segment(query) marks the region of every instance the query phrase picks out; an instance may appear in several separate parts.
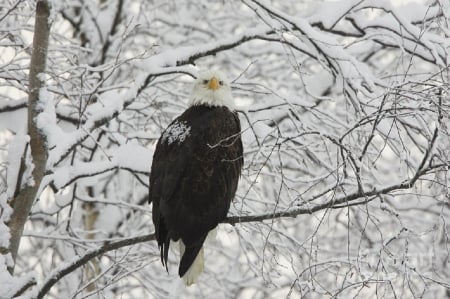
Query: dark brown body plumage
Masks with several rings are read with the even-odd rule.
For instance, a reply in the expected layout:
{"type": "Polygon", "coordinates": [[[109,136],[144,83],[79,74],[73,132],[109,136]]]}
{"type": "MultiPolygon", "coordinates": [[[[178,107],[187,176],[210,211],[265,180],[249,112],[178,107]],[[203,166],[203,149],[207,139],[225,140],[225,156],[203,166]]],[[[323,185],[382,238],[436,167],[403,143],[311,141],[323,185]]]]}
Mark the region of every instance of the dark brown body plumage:
{"type": "Polygon", "coordinates": [[[189,108],[173,122],[160,137],[154,155],[150,178],[150,202],[153,202],[153,212],[152,216],[155,227],[156,238],[161,251],[161,261],[167,266],[168,251],[171,240],[177,241],[181,238],[186,248],[179,265],[179,276],[183,276],[193,262],[202,246],[209,231],[216,227],[226,216],[237,188],[243,162],[243,152],[240,134],[240,125],[238,116],[225,107],[212,107],[204,105],[197,105],[189,108]]]}

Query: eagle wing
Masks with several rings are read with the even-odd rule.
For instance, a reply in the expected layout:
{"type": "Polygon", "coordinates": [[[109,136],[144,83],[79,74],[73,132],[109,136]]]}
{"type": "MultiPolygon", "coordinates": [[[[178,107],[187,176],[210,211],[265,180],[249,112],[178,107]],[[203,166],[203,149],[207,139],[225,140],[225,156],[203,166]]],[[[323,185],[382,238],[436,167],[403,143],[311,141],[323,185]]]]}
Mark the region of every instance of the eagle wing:
{"type": "Polygon", "coordinates": [[[161,262],[167,267],[167,262],[170,239],[170,235],[165,224],[164,213],[161,212],[161,204],[166,211],[167,202],[172,196],[178,186],[181,178],[185,171],[189,156],[192,156],[193,146],[192,142],[186,141],[186,137],[190,134],[190,128],[180,120],[181,116],[171,123],[163,133],[157,143],[154,154],[153,159],[150,176],[150,182],[149,203],[153,203],[152,217],[155,228],[156,239],[161,250],[161,262]],[[172,133],[171,129],[179,127],[175,124],[181,124],[185,125],[185,134],[184,138],[177,138],[175,130],[172,133]]]}

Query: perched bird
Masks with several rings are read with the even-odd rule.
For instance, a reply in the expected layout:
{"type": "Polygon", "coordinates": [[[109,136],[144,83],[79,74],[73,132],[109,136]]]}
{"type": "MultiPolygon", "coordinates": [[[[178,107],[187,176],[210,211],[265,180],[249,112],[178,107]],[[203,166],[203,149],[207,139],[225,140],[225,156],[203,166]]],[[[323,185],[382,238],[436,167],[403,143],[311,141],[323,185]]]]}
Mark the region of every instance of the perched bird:
{"type": "Polygon", "coordinates": [[[155,234],[161,253],[161,260],[166,270],[170,241],[180,241],[180,255],[179,274],[187,286],[195,283],[204,266],[203,244],[208,235],[226,216],[236,191],[243,163],[243,150],[240,132],[240,121],[234,109],[234,102],[232,97],[230,84],[221,72],[208,71],[199,74],[195,82],[189,102],[189,108],[172,122],[161,135],[156,146],[151,167],[149,201],[153,203],[152,217],[155,228],[155,234]]]}

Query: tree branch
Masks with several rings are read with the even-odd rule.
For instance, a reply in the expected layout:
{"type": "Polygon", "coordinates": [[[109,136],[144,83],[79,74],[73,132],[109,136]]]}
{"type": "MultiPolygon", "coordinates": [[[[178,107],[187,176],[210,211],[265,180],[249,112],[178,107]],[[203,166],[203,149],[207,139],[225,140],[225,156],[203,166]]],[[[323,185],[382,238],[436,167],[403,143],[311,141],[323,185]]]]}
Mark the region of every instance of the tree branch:
{"type": "Polygon", "coordinates": [[[39,299],[44,297],[49,291],[53,285],[55,285],[58,281],[78,268],[86,264],[91,259],[110,251],[119,249],[120,248],[140,243],[151,241],[155,239],[155,234],[149,234],[147,235],[139,236],[118,241],[107,244],[95,249],[89,250],[82,256],[76,259],[67,265],[64,265],[58,269],[55,269],[46,280],[40,288],[37,298],[39,299]]]}
{"type": "Polygon", "coordinates": [[[360,198],[367,198],[373,196],[384,194],[387,194],[394,191],[406,189],[410,189],[421,176],[427,174],[429,171],[446,166],[446,164],[440,164],[431,166],[425,169],[418,169],[415,175],[410,179],[401,183],[397,184],[378,190],[375,188],[370,191],[362,192],[356,192],[333,200],[333,199],[310,208],[301,208],[258,215],[240,216],[235,216],[227,217],[224,222],[233,225],[248,222],[271,220],[275,218],[290,217],[294,218],[303,214],[311,214],[329,208],[333,208],[337,205],[354,201],[360,198]]]}
{"type": "Polygon", "coordinates": [[[0,102],[0,113],[5,113],[19,110],[27,107],[27,103],[24,99],[24,101],[20,100],[22,101],[4,101],[0,102]]]}

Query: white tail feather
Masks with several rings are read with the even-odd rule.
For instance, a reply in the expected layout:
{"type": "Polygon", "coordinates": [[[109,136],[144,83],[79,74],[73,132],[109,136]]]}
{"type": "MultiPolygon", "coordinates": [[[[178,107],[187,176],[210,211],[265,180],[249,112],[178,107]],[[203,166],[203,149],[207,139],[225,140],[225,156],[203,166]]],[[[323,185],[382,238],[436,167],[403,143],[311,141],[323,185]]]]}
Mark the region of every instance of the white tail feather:
{"type": "MultiPolygon", "coordinates": [[[[199,275],[203,272],[204,268],[204,251],[202,246],[194,261],[182,278],[186,286],[189,286],[197,282],[198,280],[199,275]]],[[[181,241],[180,244],[182,243],[181,241]]]]}
{"type": "Polygon", "coordinates": [[[214,242],[217,238],[217,230],[218,230],[216,226],[215,228],[209,231],[205,242],[206,244],[210,244],[214,242]]]}
{"type": "MultiPolygon", "coordinates": [[[[196,283],[198,280],[199,275],[203,272],[204,268],[204,250],[202,246],[194,261],[182,278],[186,286],[189,286],[196,283]]],[[[215,240],[217,235],[217,228],[215,228],[209,232],[207,236],[206,243],[210,243],[210,242],[215,240]]],[[[179,243],[180,259],[183,255],[185,250],[185,246],[182,240],[180,239],[179,243]]]]}

